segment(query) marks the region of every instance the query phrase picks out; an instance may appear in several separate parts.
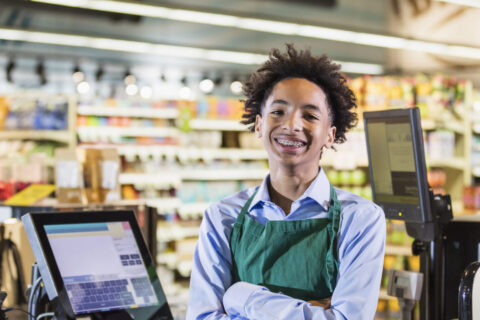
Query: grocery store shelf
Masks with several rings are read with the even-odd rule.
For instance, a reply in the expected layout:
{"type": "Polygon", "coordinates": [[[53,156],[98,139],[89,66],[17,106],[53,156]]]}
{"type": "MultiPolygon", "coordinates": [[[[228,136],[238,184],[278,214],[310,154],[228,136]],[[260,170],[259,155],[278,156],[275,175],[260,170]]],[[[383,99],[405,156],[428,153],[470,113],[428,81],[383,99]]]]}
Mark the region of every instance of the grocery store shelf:
{"type": "Polygon", "coordinates": [[[155,174],[149,173],[121,173],[119,176],[119,184],[124,185],[131,184],[139,186],[144,186],[167,187],[175,187],[180,185],[181,183],[180,175],[175,173],[161,172],[155,174]]]}
{"type": "Polygon", "coordinates": [[[153,207],[157,209],[157,213],[161,214],[168,213],[174,211],[179,207],[181,203],[179,198],[174,197],[164,197],[166,198],[146,199],[142,199],[120,200],[115,200],[112,204],[125,206],[134,205],[146,205],[150,207],[153,207]]]}
{"type": "Polygon", "coordinates": [[[221,120],[199,119],[192,119],[189,123],[190,128],[194,130],[208,130],[229,131],[246,131],[248,127],[235,120],[221,120]]]}
{"type": "Polygon", "coordinates": [[[100,137],[156,137],[160,138],[165,137],[178,137],[179,133],[178,129],[169,127],[97,127],[81,126],[76,129],[80,137],[87,137],[91,138],[100,137]]]}
{"type": "Polygon", "coordinates": [[[352,170],[361,167],[368,167],[368,159],[363,157],[359,157],[352,153],[344,152],[338,153],[328,152],[321,158],[320,165],[328,167],[332,167],[337,170],[352,170]]]}
{"type": "Polygon", "coordinates": [[[4,130],[0,132],[0,140],[16,140],[14,139],[23,140],[47,140],[60,142],[65,143],[69,143],[72,138],[72,133],[66,130],[4,130]]]}
{"type": "Polygon", "coordinates": [[[388,255],[399,255],[410,256],[412,255],[412,251],[411,247],[407,246],[389,245],[387,245],[385,249],[385,254],[388,255]]]}
{"type": "Polygon", "coordinates": [[[254,168],[250,169],[237,169],[236,170],[220,169],[212,170],[214,169],[207,169],[203,170],[199,169],[183,169],[181,172],[181,176],[182,180],[204,180],[208,181],[241,180],[263,180],[268,173],[268,169],[262,169],[254,168]]]}
{"type": "Polygon", "coordinates": [[[267,152],[262,149],[251,149],[229,148],[219,148],[215,149],[211,148],[178,148],[178,156],[183,159],[194,160],[202,159],[207,160],[219,159],[240,160],[263,160],[267,159],[267,152]]]}
{"type": "Polygon", "coordinates": [[[480,134],[480,123],[474,123],[473,128],[473,132],[477,134],[480,134]]]}
{"type": "Polygon", "coordinates": [[[443,129],[455,132],[455,133],[462,134],[465,132],[465,126],[463,122],[458,120],[440,120],[426,119],[422,119],[421,121],[423,130],[436,130],[443,129]]]}
{"type": "Polygon", "coordinates": [[[106,116],[129,117],[149,118],[170,119],[174,119],[178,118],[179,113],[177,109],[173,108],[167,108],[163,109],[157,108],[129,107],[116,107],[94,106],[82,106],[77,108],[77,114],[85,116],[106,116]]]}
{"type": "Polygon", "coordinates": [[[180,147],[173,145],[149,145],[127,144],[96,144],[97,147],[110,148],[116,148],[119,154],[128,157],[133,158],[138,156],[141,160],[143,159],[156,158],[164,156],[169,157],[178,157],[182,160],[186,161],[193,160],[210,160],[225,159],[234,161],[247,160],[267,160],[267,152],[262,149],[221,148],[208,148],[180,147]]]}
{"type": "Polygon", "coordinates": [[[220,169],[216,170],[210,169],[183,169],[177,172],[141,173],[121,173],[119,176],[119,183],[122,185],[131,184],[141,186],[145,186],[149,185],[159,187],[179,186],[183,180],[221,181],[228,180],[262,180],[268,173],[268,169],[252,169],[236,170],[220,169]]]}
{"type": "Polygon", "coordinates": [[[203,216],[204,211],[209,207],[210,203],[206,202],[197,202],[195,203],[185,203],[180,205],[178,209],[178,213],[182,219],[186,219],[195,218],[203,216]]]}
{"type": "Polygon", "coordinates": [[[183,226],[173,223],[164,226],[160,224],[158,225],[156,235],[157,240],[165,242],[179,240],[184,239],[190,237],[197,237],[199,234],[199,226],[183,226]]]}
{"type": "Polygon", "coordinates": [[[144,160],[148,161],[150,157],[156,159],[165,156],[169,159],[178,155],[178,147],[170,145],[113,145],[110,147],[116,148],[119,154],[119,155],[123,155],[128,158],[134,158],[138,156],[140,160],[144,160]]]}
{"type": "Polygon", "coordinates": [[[388,295],[386,289],[382,289],[380,290],[379,299],[384,300],[394,300],[397,298],[388,295]]]}
{"type": "Polygon", "coordinates": [[[427,159],[427,166],[432,167],[448,168],[462,171],[465,170],[465,162],[463,158],[453,158],[447,159],[449,158],[445,159],[427,159]]]}
{"type": "Polygon", "coordinates": [[[472,175],[475,177],[480,177],[480,167],[472,167],[472,175]]]}

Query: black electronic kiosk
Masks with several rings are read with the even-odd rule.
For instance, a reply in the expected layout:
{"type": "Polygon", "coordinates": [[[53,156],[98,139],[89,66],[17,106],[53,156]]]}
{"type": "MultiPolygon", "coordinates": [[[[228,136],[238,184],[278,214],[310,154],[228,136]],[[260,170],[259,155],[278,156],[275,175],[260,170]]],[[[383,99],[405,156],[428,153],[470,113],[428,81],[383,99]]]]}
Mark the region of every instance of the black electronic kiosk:
{"type": "Polygon", "coordinates": [[[452,218],[450,196],[434,195],[428,185],[419,108],[409,108],[370,112],[363,113],[368,150],[370,177],[374,202],[381,206],[387,218],[405,221],[407,233],[415,239],[412,249],[413,253],[421,257],[421,271],[424,275],[422,296],[420,303],[422,320],[442,320],[441,305],[444,298],[444,262],[442,236],[444,227],[452,218]]]}
{"type": "MultiPolygon", "coordinates": [[[[55,319],[67,320],[80,318],[95,319],[134,319],[138,320],[173,319],[152,260],[144,241],[133,211],[96,211],[90,212],[47,213],[30,213],[21,217],[36,259],[41,279],[33,283],[32,291],[39,290],[38,284],[42,281],[49,300],[55,305],[55,319]]],[[[35,298],[35,291],[30,296],[35,298]]]]}

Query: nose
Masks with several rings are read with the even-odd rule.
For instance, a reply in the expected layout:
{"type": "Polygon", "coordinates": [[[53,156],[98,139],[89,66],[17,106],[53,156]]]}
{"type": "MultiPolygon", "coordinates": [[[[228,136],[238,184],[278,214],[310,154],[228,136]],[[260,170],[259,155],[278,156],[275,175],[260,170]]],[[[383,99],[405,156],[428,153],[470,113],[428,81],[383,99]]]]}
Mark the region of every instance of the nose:
{"type": "Polygon", "coordinates": [[[296,110],[291,112],[286,115],[285,120],[283,124],[283,129],[286,130],[294,132],[298,132],[302,131],[303,124],[301,112],[296,110]]]}

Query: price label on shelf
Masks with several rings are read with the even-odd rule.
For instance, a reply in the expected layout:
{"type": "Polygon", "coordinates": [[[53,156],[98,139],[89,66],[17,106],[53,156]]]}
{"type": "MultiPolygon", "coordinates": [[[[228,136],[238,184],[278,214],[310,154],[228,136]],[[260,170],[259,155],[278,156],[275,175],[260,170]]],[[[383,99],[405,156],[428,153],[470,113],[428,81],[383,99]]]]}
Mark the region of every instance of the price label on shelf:
{"type": "Polygon", "coordinates": [[[46,197],[56,189],[56,185],[47,185],[33,184],[16,194],[11,197],[5,201],[5,204],[10,205],[17,205],[26,206],[31,205],[40,200],[46,197]]]}

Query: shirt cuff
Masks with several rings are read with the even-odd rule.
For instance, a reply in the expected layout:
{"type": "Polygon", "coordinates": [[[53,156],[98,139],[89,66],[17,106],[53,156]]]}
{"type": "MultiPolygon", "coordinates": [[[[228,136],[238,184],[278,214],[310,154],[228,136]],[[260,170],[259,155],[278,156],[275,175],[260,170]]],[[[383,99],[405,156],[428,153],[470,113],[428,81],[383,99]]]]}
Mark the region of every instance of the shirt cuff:
{"type": "Polygon", "coordinates": [[[224,295],[223,299],[223,303],[225,310],[229,315],[233,316],[238,315],[242,317],[246,317],[245,308],[247,302],[250,296],[255,292],[259,290],[267,290],[266,288],[261,286],[245,282],[237,282],[228,288],[224,295]]]}

